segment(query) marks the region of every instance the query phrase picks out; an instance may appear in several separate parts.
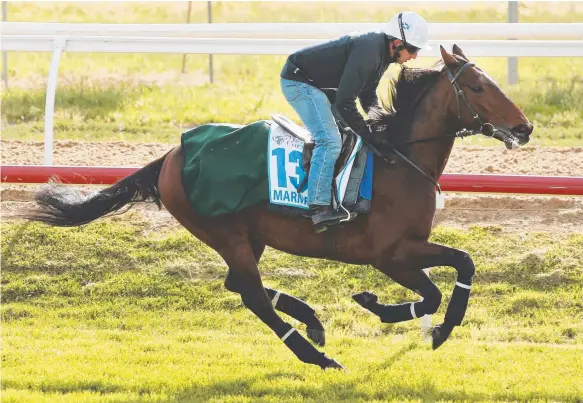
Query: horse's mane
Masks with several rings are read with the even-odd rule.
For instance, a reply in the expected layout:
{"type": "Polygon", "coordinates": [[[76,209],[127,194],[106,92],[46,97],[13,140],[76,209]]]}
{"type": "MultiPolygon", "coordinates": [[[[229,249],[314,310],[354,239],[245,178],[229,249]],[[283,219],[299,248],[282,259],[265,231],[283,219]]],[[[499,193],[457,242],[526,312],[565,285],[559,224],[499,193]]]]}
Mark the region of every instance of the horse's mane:
{"type": "Polygon", "coordinates": [[[372,131],[383,138],[377,138],[382,143],[386,142],[388,137],[393,142],[401,140],[409,135],[410,128],[413,122],[412,118],[415,110],[421,98],[435,83],[441,73],[443,65],[438,64],[433,68],[429,69],[411,68],[404,67],[401,71],[397,79],[393,78],[389,87],[390,99],[389,103],[382,102],[382,107],[369,111],[370,120],[368,122],[374,130],[372,131]]]}

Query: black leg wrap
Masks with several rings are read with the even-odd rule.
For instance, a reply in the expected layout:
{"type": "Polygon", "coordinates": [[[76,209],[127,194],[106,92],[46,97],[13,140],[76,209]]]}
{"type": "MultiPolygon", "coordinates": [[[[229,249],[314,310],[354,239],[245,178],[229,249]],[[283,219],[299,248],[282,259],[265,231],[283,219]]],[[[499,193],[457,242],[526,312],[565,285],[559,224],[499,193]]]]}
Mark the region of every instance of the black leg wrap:
{"type": "Polygon", "coordinates": [[[462,252],[456,255],[456,261],[454,266],[458,272],[457,281],[452,294],[452,297],[447,308],[444,323],[453,326],[458,326],[462,323],[467,307],[469,299],[473,277],[475,273],[475,267],[472,260],[468,254],[464,252],[462,252]]]}
{"type": "MultiPolygon", "coordinates": [[[[381,305],[380,309],[379,317],[383,323],[395,323],[410,320],[414,318],[411,312],[411,303],[404,303],[406,304],[385,305],[381,305]]],[[[416,303],[415,306],[415,310],[417,317],[419,317],[418,313],[420,304],[416,303]]]]}
{"type": "MultiPolygon", "coordinates": [[[[465,315],[469,299],[470,293],[470,289],[465,288],[460,286],[456,284],[453,291],[452,296],[448,306],[445,317],[444,322],[445,323],[455,326],[460,326],[465,315]]],[[[471,281],[466,280],[462,283],[458,278],[458,282],[459,282],[468,286],[471,286],[471,281]]]]}
{"type": "Polygon", "coordinates": [[[462,251],[458,251],[455,257],[455,261],[451,265],[456,268],[458,274],[456,284],[452,293],[452,297],[448,305],[443,323],[435,327],[432,331],[432,341],[433,349],[439,348],[449,337],[454,327],[461,325],[466,311],[469,299],[473,276],[475,272],[475,267],[469,255],[462,251]]]}
{"type": "Polygon", "coordinates": [[[288,334],[292,327],[290,324],[286,323],[276,330],[276,333],[280,339],[288,335],[284,341],[285,345],[303,362],[306,363],[318,365],[324,368],[329,364],[330,359],[327,358],[324,353],[320,352],[309,342],[295,330],[288,334]]]}
{"type": "MultiPolygon", "coordinates": [[[[305,324],[310,328],[320,330],[324,330],[324,329],[319,320],[315,316],[315,310],[303,301],[287,294],[279,292],[280,293],[274,308],[291,316],[295,319],[305,324]]],[[[275,290],[266,288],[266,291],[272,302],[278,292],[275,290]]]]}
{"type": "Polygon", "coordinates": [[[440,296],[438,296],[436,301],[423,301],[414,303],[414,308],[415,316],[412,314],[411,303],[397,304],[387,305],[378,303],[377,295],[367,292],[357,294],[353,295],[353,299],[363,307],[375,314],[380,318],[383,323],[395,323],[410,320],[415,318],[419,318],[426,314],[435,312],[440,303],[440,296]]]}
{"type": "Polygon", "coordinates": [[[422,300],[420,304],[415,306],[416,312],[419,316],[424,315],[430,315],[436,313],[441,303],[442,296],[438,289],[437,292],[433,294],[428,295],[422,300]]]}

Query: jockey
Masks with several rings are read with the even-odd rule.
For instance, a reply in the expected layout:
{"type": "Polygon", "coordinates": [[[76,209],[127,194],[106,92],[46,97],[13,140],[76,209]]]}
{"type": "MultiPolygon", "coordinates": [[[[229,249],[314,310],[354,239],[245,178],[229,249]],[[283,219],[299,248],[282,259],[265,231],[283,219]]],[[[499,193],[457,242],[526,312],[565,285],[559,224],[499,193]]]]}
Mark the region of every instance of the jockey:
{"type": "Polygon", "coordinates": [[[371,109],[380,106],[376,91],[380,80],[390,64],[394,62],[401,64],[416,58],[419,49],[428,49],[429,30],[427,22],[415,12],[402,12],[395,15],[388,23],[382,32],[355,33],[302,49],[289,56],[280,75],[282,92],[289,104],[293,107],[312,136],[315,142],[308,182],[308,203],[314,225],[328,222],[332,223],[346,216],[343,212],[335,211],[331,205],[333,175],[335,163],[341,152],[341,137],[332,109],[356,132],[366,140],[370,131],[363,117],[356,108],[356,97],[367,115],[371,109]],[[322,89],[336,89],[335,99],[332,105],[322,89]]]}

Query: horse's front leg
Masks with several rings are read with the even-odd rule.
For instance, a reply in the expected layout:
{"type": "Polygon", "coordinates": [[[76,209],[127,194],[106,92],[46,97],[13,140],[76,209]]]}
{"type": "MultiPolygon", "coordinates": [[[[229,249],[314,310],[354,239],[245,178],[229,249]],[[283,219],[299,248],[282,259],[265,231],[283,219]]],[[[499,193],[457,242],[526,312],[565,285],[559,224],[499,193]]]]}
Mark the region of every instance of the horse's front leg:
{"type": "Polygon", "coordinates": [[[353,299],[363,307],[377,315],[383,323],[394,323],[411,320],[426,315],[435,313],[441,304],[442,295],[439,289],[421,269],[417,270],[403,270],[399,266],[395,266],[390,264],[382,264],[375,267],[382,272],[401,285],[413,291],[422,297],[420,301],[397,304],[383,304],[378,302],[378,298],[374,293],[368,292],[363,292],[352,295],[353,299]]]}
{"type": "Polygon", "coordinates": [[[369,306],[382,314],[387,321],[397,322],[430,313],[434,313],[439,305],[441,294],[436,293],[436,288],[421,269],[438,266],[450,266],[455,268],[457,272],[457,279],[451,299],[448,305],[443,323],[433,328],[432,333],[433,348],[436,349],[446,341],[454,327],[461,324],[467,308],[475,267],[473,262],[469,255],[464,251],[432,243],[416,241],[405,241],[393,254],[385,260],[379,269],[399,282],[403,281],[405,286],[417,292],[425,298],[421,302],[398,305],[382,305],[377,303],[374,294],[361,293],[355,296],[357,302],[372,311],[369,306]],[[428,296],[431,302],[424,304],[428,296]]]}
{"type": "Polygon", "coordinates": [[[472,280],[475,273],[475,266],[469,254],[464,251],[436,244],[428,243],[427,248],[428,252],[437,254],[437,256],[429,258],[434,261],[426,267],[443,266],[452,266],[457,272],[457,277],[450,301],[447,308],[444,321],[441,325],[437,325],[432,331],[433,349],[436,349],[446,341],[455,326],[461,325],[467,309],[472,284],[472,280]]]}

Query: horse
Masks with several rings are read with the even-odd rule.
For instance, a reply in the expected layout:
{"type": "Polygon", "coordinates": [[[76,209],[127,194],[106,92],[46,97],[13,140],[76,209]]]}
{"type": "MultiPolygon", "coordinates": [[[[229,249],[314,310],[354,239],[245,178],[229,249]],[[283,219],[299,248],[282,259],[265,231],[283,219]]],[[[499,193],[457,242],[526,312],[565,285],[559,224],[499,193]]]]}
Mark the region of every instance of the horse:
{"type": "Polygon", "coordinates": [[[467,308],[475,267],[470,255],[464,251],[429,241],[436,207],[436,187],[450,155],[456,137],[471,134],[483,134],[503,142],[509,150],[528,143],[533,127],[521,110],[509,99],[490,76],[469,60],[457,45],[450,54],[441,46],[441,59],[430,69],[403,69],[396,80],[392,108],[384,104],[368,120],[372,134],[368,140],[375,143],[373,194],[370,214],[357,216],[351,223],[316,234],[309,220],[274,213],[261,203],[234,213],[212,217],[199,215],[189,204],[181,178],[184,156],[180,146],[109,187],[88,196],[76,189],[53,182],[46,185],[35,195],[35,207],[22,213],[22,217],[56,226],[79,226],[108,215],[125,206],[140,202],[153,202],[167,210],[189,232],[216,251],[228,266],[224,285],[228,291],[240,294],[242,303],[267,325],[302,362],[323,368],[345,368],[316,347],[325,345],[325,331],[313,308],[304,301],[277,290],[264,287],[258,265],[266,246],[291,254],[315,258],[324,258],[357,265],[371,265],[399,284],[417,293],[421,300],[399,304],[381,304],[373,292],[361,292],[351,296],[358,304],[379,317],[382,323],[396,323],[435,313],[441,304],[442,293],[422,269],[437,266],[450,266],[458,273],[443,322],[430,330],[433,350],[447,340],[455,327],[461,325],[467,308]],[[276,310],[287,314],[306,325],[309,341],[277,314],[276,310]]]}

